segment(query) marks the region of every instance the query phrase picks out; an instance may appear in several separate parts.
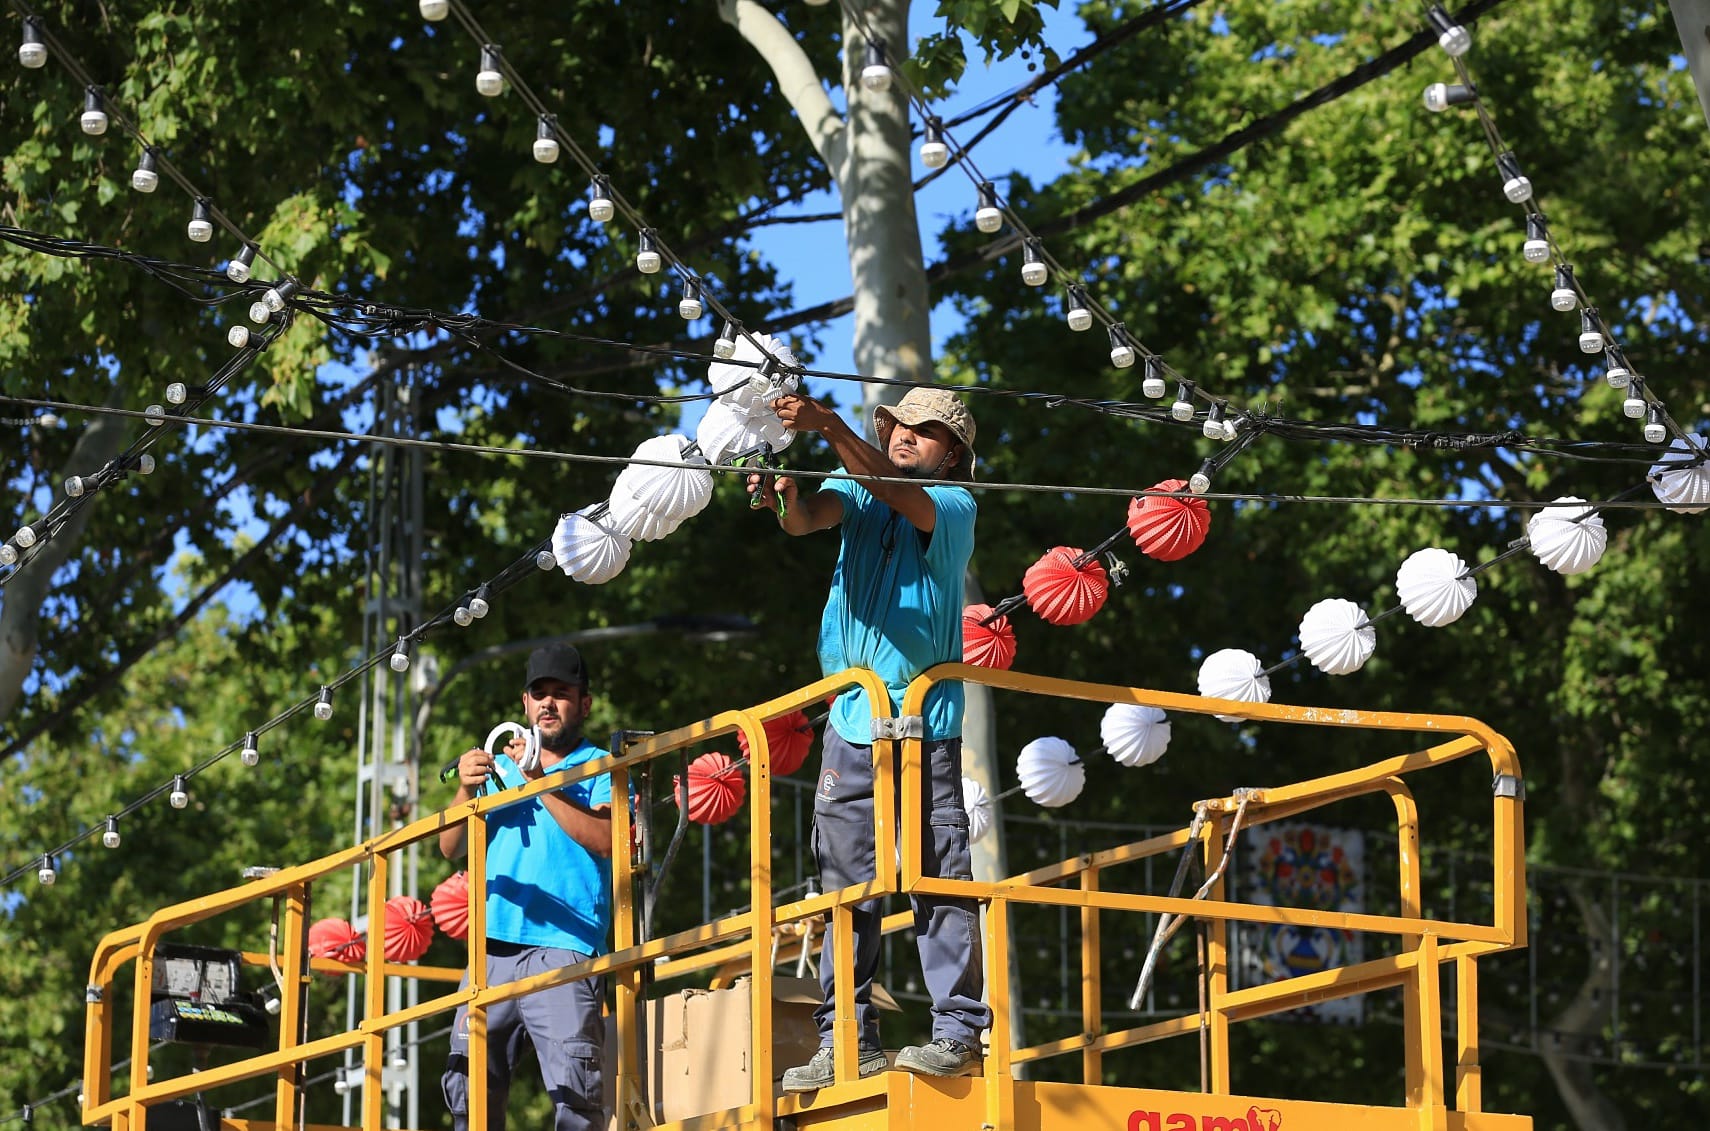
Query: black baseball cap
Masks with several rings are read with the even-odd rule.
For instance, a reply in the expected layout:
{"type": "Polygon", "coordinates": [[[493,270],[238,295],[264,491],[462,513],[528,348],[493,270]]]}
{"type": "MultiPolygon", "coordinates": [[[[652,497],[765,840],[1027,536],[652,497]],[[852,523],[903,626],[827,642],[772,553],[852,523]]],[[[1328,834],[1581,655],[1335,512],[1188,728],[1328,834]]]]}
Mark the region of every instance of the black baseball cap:
{"type": "Polygon", "coordinates": [[[558,680],[570,685],[586,689],[589,684],[587,669],[577,649],[569,644],[550,644],[535,650],[529,658],[525,683],[525,690],[533,687],[536,682],[547,679],[558,680]]]}

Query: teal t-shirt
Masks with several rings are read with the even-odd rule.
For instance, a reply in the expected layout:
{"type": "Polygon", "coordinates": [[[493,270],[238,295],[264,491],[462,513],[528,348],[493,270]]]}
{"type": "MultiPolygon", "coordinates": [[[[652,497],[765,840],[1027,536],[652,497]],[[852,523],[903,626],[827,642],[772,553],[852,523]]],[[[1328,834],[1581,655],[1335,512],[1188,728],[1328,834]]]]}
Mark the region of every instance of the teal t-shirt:
{"type": "MultiPolygon", "coordinates": [[[[936,509],[936,525],[928,536],[853,479],[829,478],[821,488],[839,495],[843,508],[840,552],[821,626],[817,649],[823,674],[829,675],[853,666],[870,668],[888,685],[893,713],[900,709],[903,693],[914,677],[935,664],[961,660],[964,575],[974,548],[975,504],[971,491],[959,486],[925,487],[936,509]]],[[[936,684],[927,697],[924,715],[925,736],[931,740],[961,736],[964,691],[959,680],[936,684]]],[[[845,740],[858,745],[871,744],[871,715],[865,691],[855,687],[838,696],[829,719],[845,740]]]]}
{"type": "MultiPolygon", "coordinates": [[[[593,955],[607,953],[611,914],[612,884],[610,860],[589,852],[562,829],[538,797],[494,812],[487,820],[487,938],[519,944],[574,950],[593,955]]],[[[563,795],[592,810],[611,805],[611,780],[607,773],[565,787],[563,795]]],[[[559,773],[606,756],[607,752],[584,740],[545,773],[559,773]]],[[[509,756],[495,757],[495,772],[504,789],[525,785],[527,780],[509,756]]]]}

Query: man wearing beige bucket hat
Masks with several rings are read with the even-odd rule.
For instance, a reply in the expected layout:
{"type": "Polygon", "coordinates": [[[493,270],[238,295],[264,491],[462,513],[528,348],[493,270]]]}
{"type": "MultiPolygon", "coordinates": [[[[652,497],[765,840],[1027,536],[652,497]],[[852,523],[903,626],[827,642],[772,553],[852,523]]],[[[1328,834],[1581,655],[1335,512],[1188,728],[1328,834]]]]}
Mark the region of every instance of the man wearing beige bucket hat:
{"type": "MultiPolygon", "coordinates": [[[[896,714],[909,681],[932,665],[962,659],[963,578],[974,547],[975,501],[964,483],[973,481],[975,422],[967,407],[945,388],[914,388],[895,405],[873,410],[879,448],[867,443],[834,411],[811,399],[791,394],[772,402],[786,428],[824,435],[848,475],[825,479],[818,490],[802,493],[791,477],[749,476],[749,486],[791,536],[841,527],[841,547],[819,634],[821,670],[828,675],[853,667],[870,668],[886,683],[896,714]],[[859,476],[927,482],[880,482],[859,476]]],[[[916,896],[912,901],[924,979],[932,998],[932,1041],[900,1050],[897,1067],[934,1076],[962,1075],[979,1067],[981,1035],[990,1025],[991,1011],[983,1002],[983,967],[976,905],[968,900],[916,896]]],[[[873,879],[875,855],[872,715],[864,690],[850,689],[836,699],[823,735],[822,764],[815,796],[813,846],[823,888],[828,891],[873,879]]],[[[962,685],[951,680],[934,685],[922,715],[924,775],[920,812],[899,815],[922,828],[922,873],[937,878],[972,879],[961,765],[962,685]]],[[[871,991],[880,953],[881,905],[877,900],[854,910],[854,960],[861,1077],[886,1070],[871,991]]],[[[792,1092],[812,1091],[832,1085],[833,962],[828,954],[819,965],[824,1002],[816,1011],[822,1046],[809,1062],[784,1073],[783,1088],[792,1092]]]]}

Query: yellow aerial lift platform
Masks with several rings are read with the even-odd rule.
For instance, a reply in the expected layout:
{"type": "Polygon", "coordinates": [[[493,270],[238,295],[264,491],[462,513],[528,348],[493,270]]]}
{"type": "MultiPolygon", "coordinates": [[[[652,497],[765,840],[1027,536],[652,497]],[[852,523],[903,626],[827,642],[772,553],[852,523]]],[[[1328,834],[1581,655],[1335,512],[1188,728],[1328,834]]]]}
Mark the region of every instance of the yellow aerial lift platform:
{"type": "MultiPolygon", "coordinates": [[[[869,671],[851,669],[747,710],[731,710],[667,733],[625,738],[613,756],[551,779],[449,808],[355,847],[171,908],[101,940],[89,977],[82,1118],[85,1124],[144,1131],[150,1108],[241,1080],[271,1080],[277,1090],[273,1121],[222,1120],[233,1131],[298,1128],[303,1067],[315,1060],[360,1049],[364,1068],[360,1126],[382,1128],[385,1039],[389,1030],[468,1004],[471,1128],[486,1131],[486,1008],[548,986],[604,974],[615,988],[615,1130],[877,1131],[911,1127],[997,1131],[1367,1131],[1530,1131],[1530,1117],[1483,1112],[1478,1024],[1478,959],[1526,945],[1523,782],[1516,754],[1504,738],[1472,718],[1244,703],[945,664],[912,683],[896,722],[876,721],[876,881],[773,905],[770,756],[762,723],[857,684],[874,705],[889,704],[883,685],[869,671]],[[920,828],[891,814],[919,812],[922,760],[916,718],[933,682],[958,679],[1012,692],[1318,727],[1426,733],[1441,741],[1348,772],[1201,801],[1190,824],[1168,834],[1072,858],[993,883],[933,879],[920,875],[920,828]],[[485,985],[485,817],[494,810],[574,780],[611,772],[614,796],[627,796],[632,775],[654,760],[734,731],[743,734],[750,754],[750,910],[663,937],[643,939],[635,885],[645,851],[614,854],[613,952],[524,982],[485,985]],[[857,1080],[851,906],[876,896],[912,892],[968,896],[982,902],[988,969],[1009,970],[1011,907],[1074,908],[1080,919],[1081,1026],[1077,1035],[1029,1047],[1013,1048],[1008,979],[988,978],[994,1021],[980,1076],[940,1080],[895,1071],[857,1080]],[[249,963],[275,966],[282,991],[277,1048],[171,1079],[149,1080],[150,1000],[159,948],[171,932],[257,901],[274,901],[278,948],[242,956],[249,963]],[[1403,998],[1404,1106],[1362,1106],[1238,1094],[1231,1078],[1230,1025],[1323,1001],[1399,987],[1403,998]],[[1226,846],[1241,828],[1297,817],[1338,802],[1380,793],[1393,804],[1399,863],[1397,916],[1231,902],[1225,895],[1226,846]],[[458,821],[468,822],[470,908],[467,969],[387,962],[376,944],[359,965],[308,957],[305,945],[312,885],[360,864],[368,868],[371,939],[382,938],[391,854],[458,821]],[[642,1029],[647,987],[665,977],[741,967],[750,975],[749,1103],[663,1123],[647,1087],[642,1029]],[[1418,814],[1404,776],[1483,754],[1492,769],[1491,923],[1459,923],[1422,917],[1418,814]],[[1105,1031],[1100,939],[1108,923],[1133,936],[1145,915],[1205,922],[1198,1010],[1120,1031],[1105,1031]],[[782,939],[820,921],[835,940],[835,1086],[799,1097],[776,1092],[772,1034],[774,969],[782,939]],[[1230,989],[1229,924],[1242,922],[1336,929],[1391,937],[1399,948],[1394,954],[1268,984],[1230,989]],[[1107,1084],[1103,1057],[1116,1050],[1186,1034],[1201,1039],[1203,1090],[1185,1093],[1107,1084]],[[1209,879],[1194,897],[1106,891],[1106,873],[1157,855],[1196,848],[1209,879]],[[362,976],[364,1018],[354,1031],[311,1037],[303,1021],[312,972],[362,976]],[[449,992],[407,1008],[385,1012],[387,978],[448,982],[449,992]],[[1018,1064],[1079,1054],[1080,1084],[1017,1079],[1018,1064]],[[117,1095],[110,1068],[121,1003],[130,1006],[129,1086],[117,1095]],[[1447,965],[1455,990],[1454,1062],[1446,1063],[1441,983],[1447,965]],[[119,994],[124,965],[134,963],[127,1002],[119,994]],[[900,776],[888,769],[900,746],[900,776]]],[[[614,807],[614,845],[635,844],[629,807],[614,807]]]]}

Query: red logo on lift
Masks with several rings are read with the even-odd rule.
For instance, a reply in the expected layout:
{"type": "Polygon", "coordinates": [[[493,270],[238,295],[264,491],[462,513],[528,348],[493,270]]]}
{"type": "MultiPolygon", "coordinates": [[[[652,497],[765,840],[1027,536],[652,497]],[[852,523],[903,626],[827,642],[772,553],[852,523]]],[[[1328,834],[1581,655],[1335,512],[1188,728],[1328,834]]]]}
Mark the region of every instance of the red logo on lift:
{"type": "Polygon", "coordinates": [[[1281,1131],[1283,1120],[1281,1111],[1251,1106],[1245,1116],[1208,1115],[1183,1112],[1164,1113],[1157,1111],[1136,1110],[1130,1114],[1126,1131],[1281,1131]]]}

